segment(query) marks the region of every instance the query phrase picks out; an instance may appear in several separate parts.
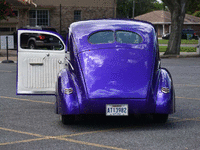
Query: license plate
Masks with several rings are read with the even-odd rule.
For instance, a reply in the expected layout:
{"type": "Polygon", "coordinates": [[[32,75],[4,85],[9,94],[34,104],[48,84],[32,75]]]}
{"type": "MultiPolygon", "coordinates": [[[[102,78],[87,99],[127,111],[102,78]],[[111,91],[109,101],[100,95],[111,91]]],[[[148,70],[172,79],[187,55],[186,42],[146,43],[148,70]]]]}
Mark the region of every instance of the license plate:
{"type": "Polygon", "coordinates": [[[106,104],[106,116],[128,116],[128,104],[106,104]]]}

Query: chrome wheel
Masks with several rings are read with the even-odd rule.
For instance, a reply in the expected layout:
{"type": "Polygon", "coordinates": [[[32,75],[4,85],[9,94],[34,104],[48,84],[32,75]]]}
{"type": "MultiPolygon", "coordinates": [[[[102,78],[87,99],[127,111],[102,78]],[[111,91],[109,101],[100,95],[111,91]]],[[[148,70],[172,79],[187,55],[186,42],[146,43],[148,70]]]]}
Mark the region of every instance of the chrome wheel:
{"type": "Polygon", "coordinates": [[[36,49],[36,47],[34,42],[30,42],[29,45],[29,49],[36,49]]]}

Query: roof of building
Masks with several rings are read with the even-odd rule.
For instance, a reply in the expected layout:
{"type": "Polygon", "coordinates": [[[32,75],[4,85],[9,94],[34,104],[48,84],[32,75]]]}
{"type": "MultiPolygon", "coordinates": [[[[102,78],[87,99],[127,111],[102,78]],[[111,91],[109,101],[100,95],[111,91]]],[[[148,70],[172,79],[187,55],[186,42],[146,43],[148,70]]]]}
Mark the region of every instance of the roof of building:
{"type": "Polygon", "coordinates": [[[31,4],[29,4],[29,3],[18,0],[7,0],[5,1],[13,6],[20,7],[24,7],[25,5],[25,7],[29,6],[29,7],[33,5],[31,4]]]}
{"type": "MultiPolygon", "coordinates": [[[[158,11],[154,11],[141,15],[134,18],[135,19],[148,21],[154,24],[170,24],[171,22],[171,13],[168,11],[160,10],[156,10],[158,11]]],[[[190,15],[187,14],[185,15],[184,24],[200,24],[200,17],[197,17],[190,15]]]]}

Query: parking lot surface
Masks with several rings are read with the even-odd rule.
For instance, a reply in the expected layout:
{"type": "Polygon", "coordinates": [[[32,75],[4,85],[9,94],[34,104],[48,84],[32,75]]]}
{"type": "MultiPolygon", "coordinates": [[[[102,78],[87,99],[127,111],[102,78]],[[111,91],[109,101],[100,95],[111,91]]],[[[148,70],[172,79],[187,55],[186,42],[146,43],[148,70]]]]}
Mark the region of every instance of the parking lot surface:
{"type": "Polygon", "coordinates": [[[87,150],[96,150],[105,149],[124,150],[128,149],[135,150],[200,150],[200,75],[200,58],[180,58],[178,59],[161,59],[162,67],[166,67],[172,74],[176,95],[176,113],[169,116],[168,122],[164,124],[157,124],[153,123],[151,116],[135,115],[136,116],[122,117],[88,116],[84,116],[77,118],[76,124],[70,125],[63,125],[60,120],[58,115],[54,113],[54,104],[55,100],[54,96],[23,96],[16,95],[16,64],[0,64],[0,150],[68,150],[76,150],[80,149],[87,150]]]}

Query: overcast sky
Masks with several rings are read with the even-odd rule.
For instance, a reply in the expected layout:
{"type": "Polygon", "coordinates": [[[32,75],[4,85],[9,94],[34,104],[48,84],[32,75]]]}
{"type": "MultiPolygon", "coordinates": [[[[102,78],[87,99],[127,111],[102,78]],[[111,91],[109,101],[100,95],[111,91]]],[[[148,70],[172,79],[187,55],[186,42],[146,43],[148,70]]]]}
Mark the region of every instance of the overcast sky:
{"type": "Polygon", "coordinates": [[[156,0],[160,3],[163,1],[160,0],[156,0]]]}

